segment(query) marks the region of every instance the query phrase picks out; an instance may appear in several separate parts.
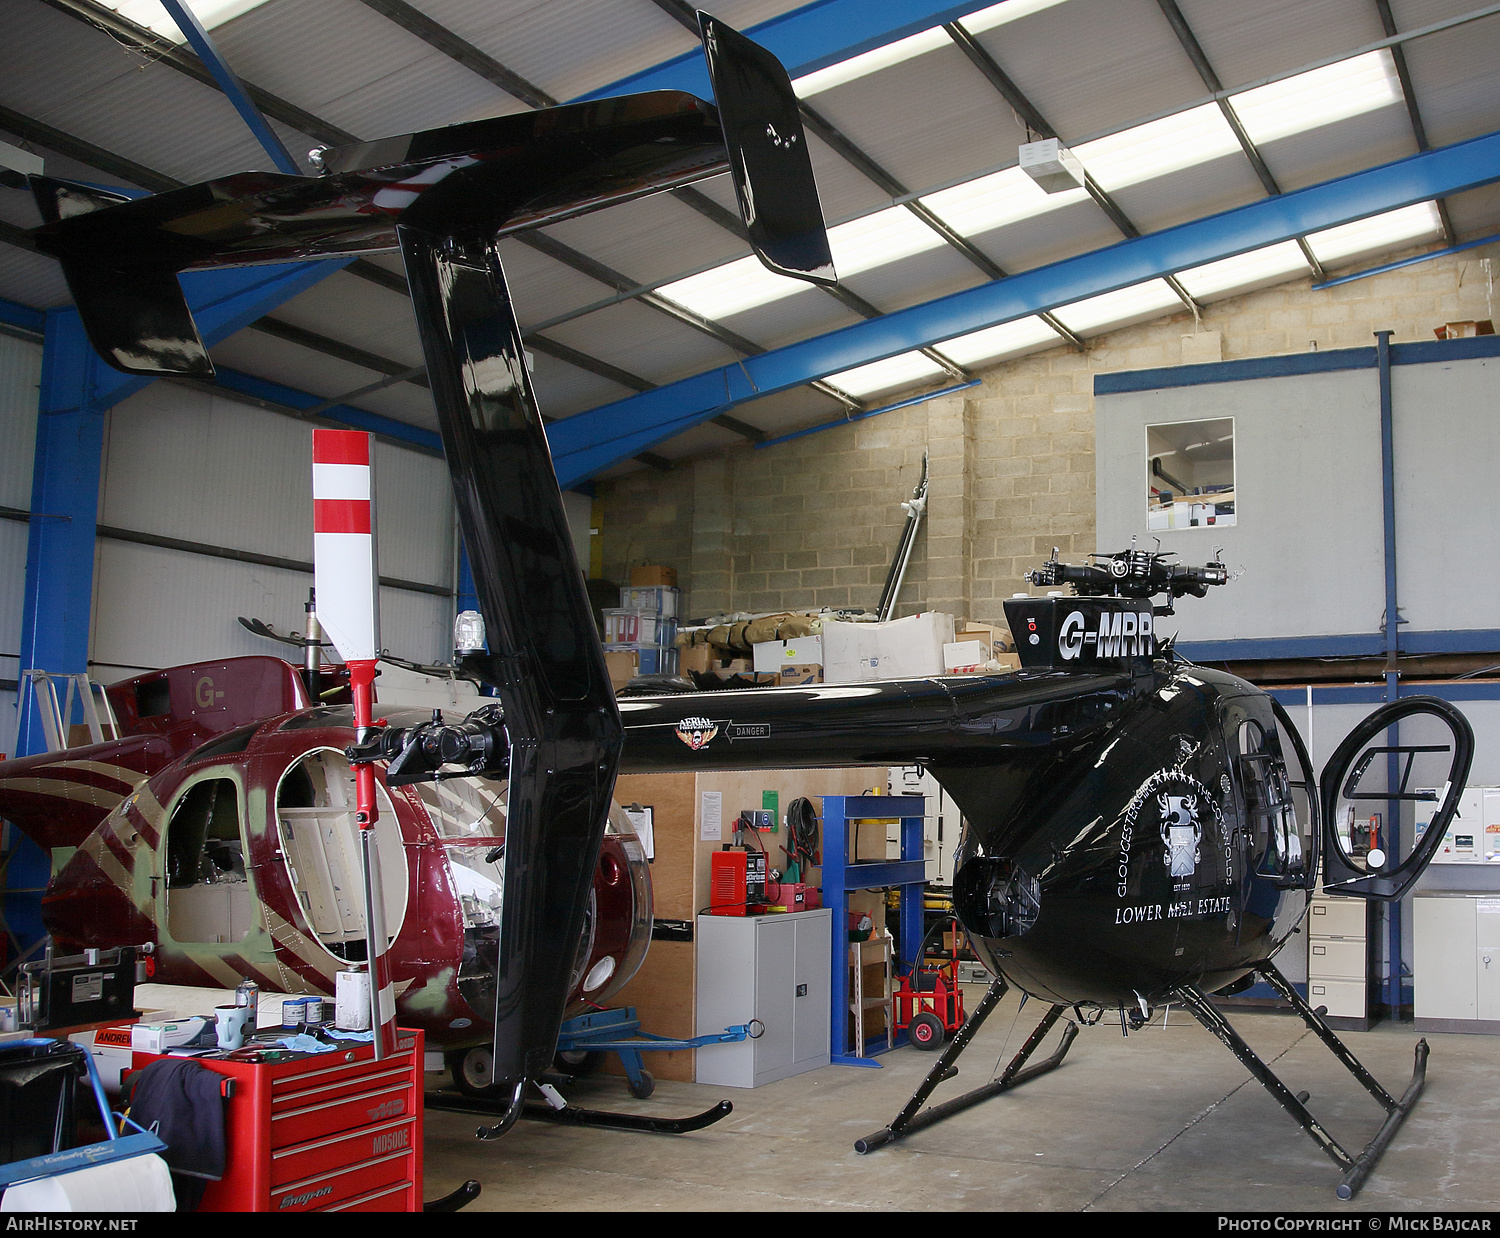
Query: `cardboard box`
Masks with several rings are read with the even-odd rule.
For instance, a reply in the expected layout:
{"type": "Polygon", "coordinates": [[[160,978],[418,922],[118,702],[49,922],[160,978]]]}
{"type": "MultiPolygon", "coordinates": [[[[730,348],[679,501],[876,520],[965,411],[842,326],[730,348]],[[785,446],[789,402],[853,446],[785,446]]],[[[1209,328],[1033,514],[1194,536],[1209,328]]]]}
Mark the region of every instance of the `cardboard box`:
{"type": "Polygon", "coordinates": [[[796,639],[763,642],[752,645],[753,663],[755,672],[778,672],[789,666],[823,665],[823,650],[821,637],[808,636],[796,639]]]}
{"type": "Polygon", "coordinates": [[[998,625],[981,623],[969,620],[956,623],[954,641],[959,642],[973,640],[985,641],[994,656],[1014,651],[1015,645],[1008,626],[1003,624],[998,625]]]}
{"type": "Polygon", "coordinates": [[[702,643],[686,646],[678,645],[679,666],[681,673],[686,674],[690,672],[704,674],[710,671],[718,660],[715,656],[711,646],[702,643]]]}
{"type": "Polygon", "coordinates": [[[677,586],[677,572],[675,568],[661,565],[641,565],[632,567],[630,573],[630,586],[662,586],[674,588],[677,586]]]}
{"type": "Polygon", "coordinates": [[[786,666],[780,668],[777,676],[778,680],[778,686],[799,686],[818,683],[822,683],[822,666],[814,664],[801,666],[786,666]]]}
{"type": "Polygon", "coordinates": [[[944,670],[950,673],[976,673],[986,668],[993,655],[993,651],[988,641],[970,640],[955,640],[943,646],[944,670]]]}
{"type": "Polygon", "coordinates": [[[605,651],[606,665],[612,687],[617,691],[636,676],[638,663],[637,652],[632,651],[605,651]]]}
{"type": "Polygon", "coordinates": [[[1482,335],[1495,334],[1492,320],[1468,320],[1459,322],[1450,322],[1433,330],[1438,339],[1470,338],[1482,335]]]}
{"type": "Polygon", "coordinates": [[[924,613],[884,623],[849,623],[825,621],[822,628],[824,682],[845,683],[939,675],[944,672],[942,647],[954,640],[954,621],[951,615],[940,612],[924,613]]]}

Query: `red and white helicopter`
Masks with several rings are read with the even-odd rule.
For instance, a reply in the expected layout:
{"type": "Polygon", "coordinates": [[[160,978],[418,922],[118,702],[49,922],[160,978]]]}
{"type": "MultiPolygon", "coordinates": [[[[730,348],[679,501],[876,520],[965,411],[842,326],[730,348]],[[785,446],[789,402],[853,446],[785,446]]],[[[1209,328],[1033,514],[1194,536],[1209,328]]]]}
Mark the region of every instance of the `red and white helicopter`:
{"type": "MultiPolygon", "coordinates": [[[[42,847],[75,849],[50,884],[42,904],[45,925],[60,950],[146,946],[146,969],[155,983],[224,988],[251,977],[266,991],[333,995],[337,971],[370,961],[363,890],[363,835],[371,842],[386,938],[384,985],[400,1026],[423,1028],[429,1044],[445,1050],[460,1088],[479,1091],[489,1083],[507,810],[505,781],[462,776],[407,782],[385,762],[367,764],[375,821],[361,830],[359,775],[344,752],[357,738],[349,680],[376,673],[378,639],[368,434],[316,429],[314,451],[318,620],[347,661],[344,667],[300,669],[276,657],[253,656],[174,667],[125,679],[106,688],[120,737],[0,763],[0,812],[42,847]]],[[[640,967],[651,937],[651,891],[647,855],[618,806],[612,810],[594,875],[569,987],[569,1012],[609,1000],[640,967]]],[[[469,681],[434,682],[388,663],[372,700],[386,726],[411,731],[430,726],[445,711],[401,706],[413,696],[449,697],[448,723],[485,704],[469,681]]]]}

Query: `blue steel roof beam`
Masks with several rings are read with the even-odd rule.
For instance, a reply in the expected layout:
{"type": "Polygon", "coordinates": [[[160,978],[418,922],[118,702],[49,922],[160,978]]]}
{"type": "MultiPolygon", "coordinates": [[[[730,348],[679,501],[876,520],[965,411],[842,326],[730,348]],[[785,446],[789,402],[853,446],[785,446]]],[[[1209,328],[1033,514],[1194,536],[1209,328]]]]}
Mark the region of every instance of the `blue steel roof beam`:
{"type": "Polygon", "coordinates": [[[220,88],[239,114],[278,170],[289,175],[303,175],[303,169],[299,166],[249,95],[244,85],[225,60],[201,23],[182,0],[159,0],[204,64],[209,68],[220,88]]]}
{"type": "MultiPolygon", "coordinates": [[[[1214,93],[1218,108],[1268,194],[1279,195],[1282,190],[1258,149],[1250,138],[1228,98],[1222,94],[1222,84],[1175,0],[1158,0],[1159,6],[1204,84],[1214,93]]],[[[1295,239],[1316,280],[1326,280],[1326,271],[1304,237],[1295,239]]]]}
{"type": "Polygon", "coordinates": [[[566,487],[741,402],[917,348],[1324,229],[1500,180],[1500,131],[1149,234],[793,344],[568,418],[551,428],[549,436],[560,480],[566,487]]]}

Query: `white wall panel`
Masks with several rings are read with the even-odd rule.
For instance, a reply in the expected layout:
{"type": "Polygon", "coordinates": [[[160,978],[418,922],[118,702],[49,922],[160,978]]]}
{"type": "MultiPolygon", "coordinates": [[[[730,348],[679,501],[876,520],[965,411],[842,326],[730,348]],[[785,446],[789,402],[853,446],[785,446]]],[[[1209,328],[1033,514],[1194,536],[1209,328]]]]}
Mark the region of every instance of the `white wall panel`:
{"type": "MultiPolygon", "coordinates": [[[[166,384],[155,384],[112,410],[107,430],[100,524],[307,563],[312,560],[311,425],[230,400],[166,384]]],[[[99,538],[91,654],[102,680],[133,674],[133,669],[247,654],[277,654],[298,661],[295,650],[253,636],[238,625],[238,616],[263,619],[281,632],[302,630],[311,573],[99,538]]],[[[453,519],[449,477],[441,459],[378,442],[375,454],[381,574],[447,588],[453,574],[453,519]]],[[[381,597],[383,643],[399,656],[430,662],[451,657],[451,598],[386,588],[381,597]]]]}
{"type": "Polygon", "coordinates": [[[1374,369],[1255,379],[1099,395],[1096,399],[1096,471],[1099,550],[1109,552],[1128,548],[1134,535],[1140,548],[1176,552],[1181,563],[1203,564],[1222,546],[1226,565],[1239,576],[1204,599],[1182,599],[1173,619],[1160,621],[1162,632],[1180,630],[1183,641],[1198,641],[1369,633],[1379,629],[1384,603],[1378,386],[1374,369]],[[1232,526],[1154,532],[1147,528],[1146,425],[1233,417],[1237,523],[1232,526]]]}
{"type": "Polygon", "coordinates": [[[0,334],[0,505],[29,510],[32,481],[35,436],[42,350],[40,345],[0,334]]]}
{"type": "Polygon", "coordinates": [[[1495,485],[1500,451],[1500,358],[1392,367],[1392,390],[1399,606],[1410,631],[1500,628],[1500,488],[1495,485]]]}
{"type": "MultiPolygon", "coordinates": [[[[0,505],[26,511],[30,508],[41,355],[41,345],[0,334],[0,505]]],[[[0,682],[19,679],[19,654],[28,538],[28,525],[18,521],[0,520],[0,682]]],[[[0,753],[13,754],[17,726],[16,693],[0,689],[0,753]]]]}
{"type": "Polygon", "coordinates": [[[310,560],[312,547],[311,428],[295,420],[187,388],[157,382],[119,405],[108,416],[100,518],[101,524],[287,558],[310,560]]]}
{"type": "MultiPolygon", "coordinates": [[[[1101,552],[1126,548],[1134,534],[1142,547],[1175,551],[1181,563],[1203,563],[1222,545],[1228,567],[1243,574],[1203,600],[1185,599],[1173,621],[1186,641],[1379,633],[1384,609],[1384,563],[1378,372],[1370,368],[1099,394],[1096,398],[1098,545],[1101,552]],[[1236,525],[1151,533],[1146,526],[1146,424],[1235,418],[1236,525]]],[[[1392,371],[1398,594],[1404,634],[1500,628],[1500,575],[1491,568],[1500,556],[1500,491],[1494,483],[1495,460],[1500,457],[1500,358],[1466,358],[1394,365],[1392,371]]]]}
{"type": "Polygon", "coordinates": [[[139,667],[163,667],[182,663],[250,654],[274,654],[298,661],[296,651],[255,636],[238,626],[237,616],[261,618],[281,631],[302,629],[303,606],[313,578],[307,573],[240,563],[101,538],[98,543],[92,660],[99,665],[95,676],[106,681],[127,677],[139,667]]]}
{"type": "Polygon", "coordinates": [[[426,584],[451,585],[453,576],[454,528],[450,479],[444,460],[377,442],[375,456],[379,564],[382,575],[426,584]]]}

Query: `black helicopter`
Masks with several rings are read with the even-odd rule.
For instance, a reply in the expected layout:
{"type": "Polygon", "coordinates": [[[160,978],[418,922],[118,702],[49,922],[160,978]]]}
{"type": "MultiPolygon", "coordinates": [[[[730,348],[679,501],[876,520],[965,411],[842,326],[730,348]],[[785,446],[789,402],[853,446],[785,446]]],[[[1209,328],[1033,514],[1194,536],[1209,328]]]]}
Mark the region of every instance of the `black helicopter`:
{"type": "Polygon", "coordinates": [[[820,283],[835,279],[794,92],[776,59],[713,18],[699,14],[717,107],[678,92],[656,92],[491,119],[321,153],[321,177],[246,173],[129,202],[70,182],[33,178],[46,223],[33,233],[38,249],[59,258],[92,343],[105,361],[131,373],[208,375],[213,369],[176,277],[183,270],[400,248],[407,270],[462,529],[488,628],[488,651],[467,654],[463,671],[497,688],[500,702],[458,724],[363,730],[349,759],[398,763],[406,780],[462,773],[509,778],[509,810],[495,1012],[494,1074],[509,1100],[495,1134],[519,1117],[526,1085],[550,1067],[617,771],[925,764],[967,817],[954,890],[962,923],[998,979],[902,1115],[859,1147],[863,1152],[1056,1066],[1077,1030],[1070,1020],[1051,1059],[1025,1063],[1069,1008],[1082,1019],[1116,1009],[1127,1028],[1161,1002],[1181,1002],[1229,1045],[1346,1173],[1340,1194],[1356,1190],[1421,1089],[1425,1042],[1407,1095],[1395,1101],[1359,1065],[1270,962],[1302,917],[1322,869],[1327,888],[1363,898],[1397,899],[1421,873],[1453,815],[1473,750],[1468,723],[1443,701],[1407,697],[1374,713],[1343,744],[1318,782],[1293,724],[1270,696],[1238,678],[1185,663],[1154,630],[1175,599],[1226,581],[1223,565],[1189,568],[1134,550],[1077,568],[1051,561],[1033,579],[1041,586],[1072,584],[1079,596],[1012,599],[1005,607],[1024,662],[1019,673],[615,699],[572,544],[499,255],[499,237],[730,170],[754,250],[771,270],[820,283]],[[1242,1042],[1206,998],[1259,977],[1274,985],[1390,1113],[1381,1133],[1357,1158],[1345,1152],[1242,1042]],[[1017,1058],[987,1087],[921,1113],[919,1108],[1010,982],[1050,1007],[1017,1058]],[[1360,796],[1439,803],[1422,844],[1400,865],[1352,854],[1336,830],[1341,801],[1360,796]],[[1443,743],[1370,745],[1373,737],[1420,712],[1444,730],[1443,743]],[[1446,755],[1447,776],[1410,781],[1415,756],[1446,755]],[[684,742],[686,717],[712,718],[718,742],[684,742]],[[1388,788],[1350,786],[1406,758],[1388,788]],[[1282,734],[1297,760],[1289,774],[1282,734]]]}

